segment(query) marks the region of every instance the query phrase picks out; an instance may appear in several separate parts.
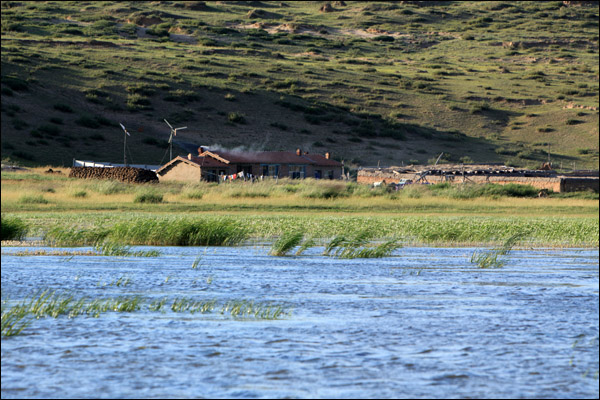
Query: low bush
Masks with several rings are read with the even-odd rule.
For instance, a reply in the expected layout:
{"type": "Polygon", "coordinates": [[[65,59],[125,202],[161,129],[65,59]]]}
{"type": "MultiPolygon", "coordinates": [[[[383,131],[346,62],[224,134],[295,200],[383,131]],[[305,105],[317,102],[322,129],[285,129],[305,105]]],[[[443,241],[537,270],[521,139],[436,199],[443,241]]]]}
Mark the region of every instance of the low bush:
{"type": "Polygon", "coordinates": [[[72,107],[66,104],[58,103],[59,104],[54,104],[53,108],[59,111],[66,113],[73,113],[73,111],[72,107]]]}
{"type": "Polygon", "coordinates": [[[0,232],[1,240],[22,240],[25,236],[28,230],[27,225],[20,219],[16,217],[9,217],[2,215],[1,218],[1,234],[0,232]]]}
{"type": "Polygon", "coordinates": [[[228,114],[228,121],[234,123],[238,123],[242,124],[245,123],[245,115],[241,113],[236,112],[232,112],[228,114]]]}
{"type": "Polygon", "coordinates": [[[134,199],[134,203],[159,203],[163,202],[163,195],[151,192],[144,192],[146,193],[141,193],[136,195],[134,199]]]}
{"type": "Polygon", "coordinates": [[[50,202],[41,195],[24,195],[19,198],[19,203],[24,204],[47,204],[50,202]]]}
{"type": "Polygon", "coordinates": [[[100,127],[101,125],[96,119],[88,116],[82,116],[76,120],[75,121],[76,124],[84,127],[92,129],[96,129],[100,127]]]}

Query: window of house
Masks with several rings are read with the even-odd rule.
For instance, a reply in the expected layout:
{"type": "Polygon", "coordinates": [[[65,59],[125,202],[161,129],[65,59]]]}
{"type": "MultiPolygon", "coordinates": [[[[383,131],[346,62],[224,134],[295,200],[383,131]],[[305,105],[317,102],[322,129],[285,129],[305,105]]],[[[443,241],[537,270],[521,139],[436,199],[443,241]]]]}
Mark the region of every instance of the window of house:
{"type": "Polygon", "coordinates": [[[327,179],[331,179],[330,180],[334,179],[334,171],[332,170],[327,170],[327,179]]]}
{"type": "Polygon", "coordinates": [[[280,165],[278,164],[261,164],[262,174],[263,176],[278,177],[279,175],[279,169],[280,165]]]}
{"type": "Polygon", "coordinates": [[[306,174],[306,166],[304,165],[289,165],[289,177],[293,179],[301,179],[305,178],[306,174]]]}

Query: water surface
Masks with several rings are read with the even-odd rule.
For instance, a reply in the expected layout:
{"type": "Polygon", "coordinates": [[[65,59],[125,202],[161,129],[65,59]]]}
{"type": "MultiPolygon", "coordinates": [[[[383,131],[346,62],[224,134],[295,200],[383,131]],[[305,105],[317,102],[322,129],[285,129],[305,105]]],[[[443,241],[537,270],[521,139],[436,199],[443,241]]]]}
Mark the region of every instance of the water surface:
{"type": "Polygon", "coordinates": [[[481,270],[468,261],[474,248],[404,248],[385,259],[339,260],[319,255],[323,248],[313,248],[300,257],[271,257],[267,247],[161,247],[160,257],[14,256],[5,254],[25,249],[4,247],[2,259],[2,298],[18,301],[41,289],[49,288],[91,298],[142,295],[147,303],[155,299],[185,297],[201,300],[251,300],[285,306],[292,314],[277,320],[238,319],[216,312],[205,314],[139,311],[130,313],[104,313],[98,319],[86,316],[37,319],[21,335],[2,339],[2,398],[44,397],[161,398],[191,397],[228,398],[433,398],[598,398],[598,249],[545,249],[512,251],[504,268],[481,270]],[[131,280],[128,286],[110,285],[123,276],[131,280]],[[196,269],[191,266],[200,254],[202,258],[196,269]]]}

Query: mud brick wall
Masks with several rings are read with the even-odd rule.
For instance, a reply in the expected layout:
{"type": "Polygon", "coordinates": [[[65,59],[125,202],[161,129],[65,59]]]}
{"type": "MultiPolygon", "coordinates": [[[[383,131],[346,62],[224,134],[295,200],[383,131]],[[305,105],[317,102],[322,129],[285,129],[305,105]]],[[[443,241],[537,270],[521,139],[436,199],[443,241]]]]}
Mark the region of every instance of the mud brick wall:
{"type": "Polygon", "coordinates": [[[598,178],[579,178],[563,177],[561,184],[561,192],[565,192],[584,191],[592,190],[596,192],[599,192],[600,187],[598,178]]]}
{"type": "Polygon", "coordinates": [[[129,167],[114,167],[110,168],[96,167],[72,167],[68,177],[72,177],[86,179],[111,179],[129,183],[159,182],[155,172],[146,169],[129,167]]]}
{"type": "MultiPolygon", "coordinates": [[[[530,185],[536,188],[551,190],[555,192],[562,192],[561,181],[565,178],[553,177],[529,177],[517,176],[495,175],[467,175],[464,180],[467,182],[482,184],[488,183],[501,184],[515,184],[530,185]]],[[[397,174],[381,171],[359,171],[357,179],[357,183],[371,184],[375,182],[386,181],[386,183],[397,182],[402,179],[415,181],[419,176],[415,174],[397,174]]],[[[432,184],[445,182],[456,183],[463,183],[463,177],[460,175],[426,175],[425,181],[432,184]]]]}

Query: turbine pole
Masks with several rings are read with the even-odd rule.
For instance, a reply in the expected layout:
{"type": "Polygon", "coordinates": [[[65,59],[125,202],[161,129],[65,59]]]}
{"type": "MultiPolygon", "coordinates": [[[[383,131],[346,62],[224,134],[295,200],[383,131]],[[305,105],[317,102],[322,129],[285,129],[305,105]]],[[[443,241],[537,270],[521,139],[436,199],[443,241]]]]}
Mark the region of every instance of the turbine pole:
{"type": "Polygon", "coordinates": [[[126,140],[127,136],[130,136],[126,129],[122,123],[120,123],[120,125],[122,128],[124,132],[124,164],[125,168],[127,166],[126,153],[126,140]]]}

